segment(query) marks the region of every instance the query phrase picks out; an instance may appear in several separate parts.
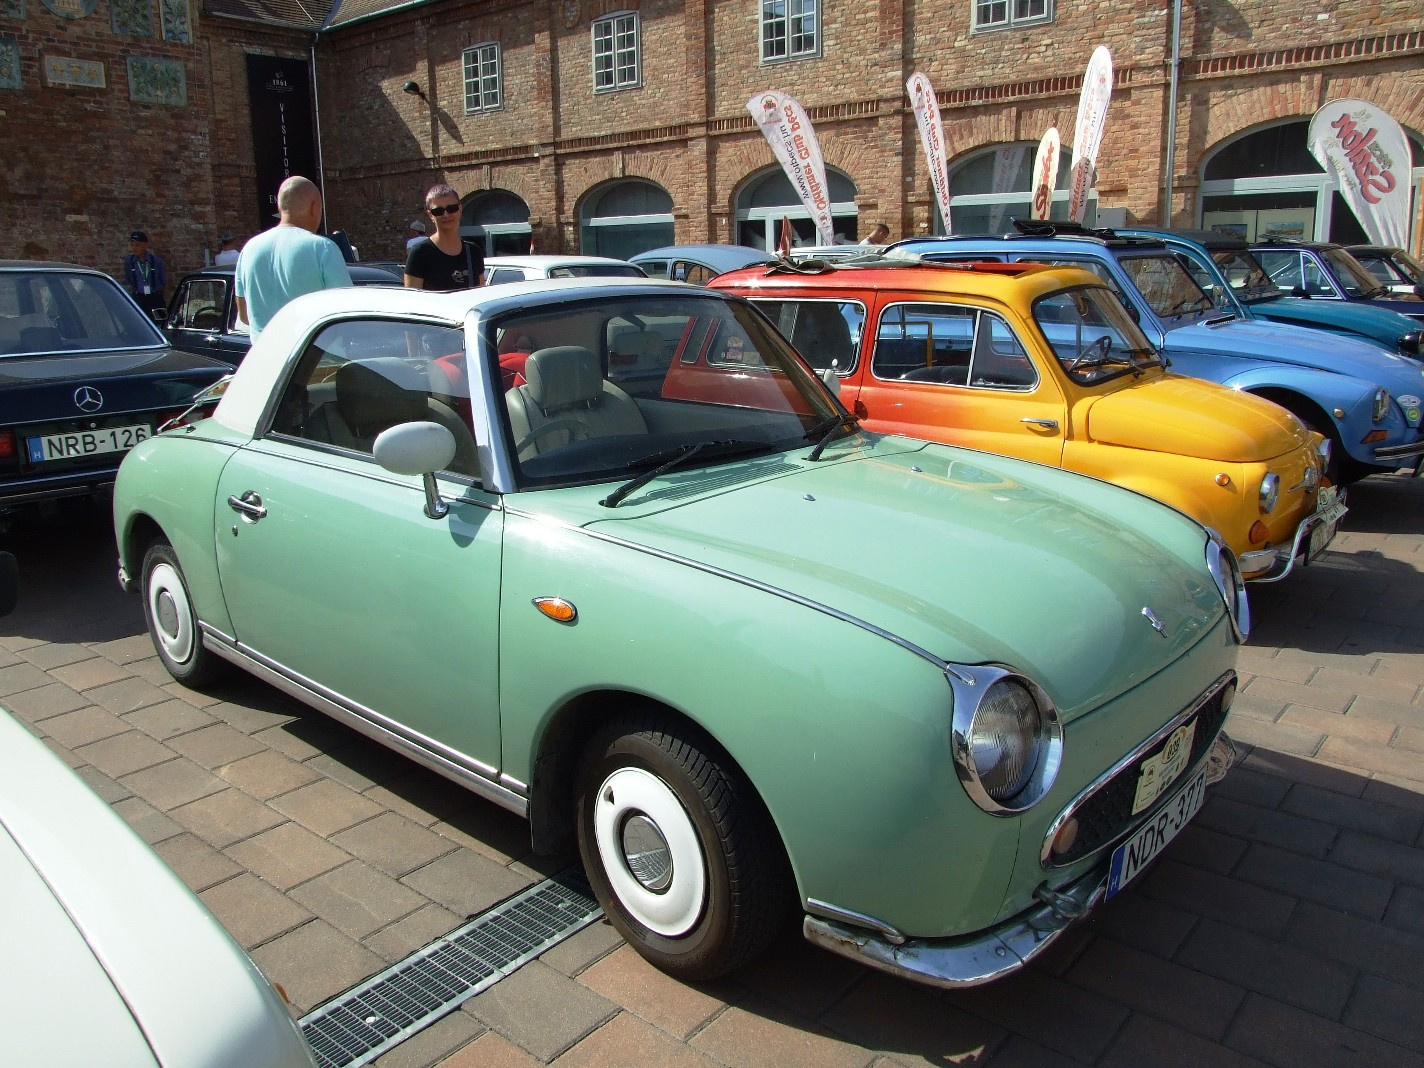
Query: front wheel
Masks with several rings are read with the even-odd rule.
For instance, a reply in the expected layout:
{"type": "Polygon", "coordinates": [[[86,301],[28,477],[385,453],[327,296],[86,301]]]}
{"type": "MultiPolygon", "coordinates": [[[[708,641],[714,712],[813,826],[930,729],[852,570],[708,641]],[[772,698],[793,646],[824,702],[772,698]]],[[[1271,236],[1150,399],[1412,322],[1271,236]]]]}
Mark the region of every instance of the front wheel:
{"type": "Polygon", "coordinates": [[[189,687],[198,688],[217,680],[228,666],[203,646],[197,619],[176,554],[167,542],[159,541],[150,546],[145,555],[142,567],[145,622],[160,659],[172,678],[189,687]]]}
{"type": "Polygon", "coordinates": [[[611,922],[634,948],[657,967],[682,980],[707,980],[736,969],[767,948],[784,918],[791,885],[780,843],[759,798],[741,774],[702,732],[688,725],[666,726],[652,715],[623,718],[605,727],[590,741],[580,765],[577,819],[579,850],[594,893],[611,922]]]}

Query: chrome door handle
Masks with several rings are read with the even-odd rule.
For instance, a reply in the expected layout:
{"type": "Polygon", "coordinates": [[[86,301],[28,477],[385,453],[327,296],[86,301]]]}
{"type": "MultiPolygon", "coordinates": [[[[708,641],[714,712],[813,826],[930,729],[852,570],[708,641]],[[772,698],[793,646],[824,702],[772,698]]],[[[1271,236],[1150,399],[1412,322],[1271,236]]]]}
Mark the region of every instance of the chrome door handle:
{"type": "Polygon", "coordinates": [[[254,491],[247,491],[240,496],[230,495],[227,499],[228,506],[235,511],[240,513],[247,519],[254,522],[263,518],[267,515],[267,511],[261,500],[260,496],[254,491]]]}
{"type": "Polygon", "coordinates": [[[1026,417],[1021,419],[1021,423],[1032,425],[1051,430],[1058,430],[1059,424],[1057,420],[1041,418],[1026,417]]]}

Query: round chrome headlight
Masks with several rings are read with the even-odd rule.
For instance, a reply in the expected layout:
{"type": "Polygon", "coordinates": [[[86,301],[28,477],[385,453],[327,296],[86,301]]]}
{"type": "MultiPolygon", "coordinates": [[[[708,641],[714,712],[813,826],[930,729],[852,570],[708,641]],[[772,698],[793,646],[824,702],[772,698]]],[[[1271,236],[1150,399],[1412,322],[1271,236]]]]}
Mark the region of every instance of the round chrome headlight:
{"type": "Polygon", "coordinates": [[[1403,355],[1418,356],[1424,355],[1424,331],[1416,330],[1407,333],[1399,338],[1398,346],[1403,355]]]}
{"type": "Polygon", "coordinates": [[[1208,540],[1206,546],[1206,564],[1225,605],[1238,643],[1242,643],[1249,636],[1251,623],[1248,598],[1244,581],[1235,555],[1214,530],[1208,530],[1208,540]]]}
{"type": "Polygon", "coordinates": [[[1259,509],[1266,514],[1270,514],[1274,509],[1278,500],[1280,484],[1279,476],[1272,471],[1263,477],[1258,492],[1259,509]]]}
{"type": "Polygon", "coordinates": [[[955,695],[953,749],[957,772],[967,793],[984,811],[1006,816],[1026,810],[1042,798],[1055,779],[1061,762],[1062,734],[1056,710],[1044,691],[1023,676],[999,667],[952,667],[946,671],[955,695]]]}
{"type": "Polygon", "coordinates": [[[1382,387],[1376,390],[1373,403],[1372,416],[1373,422],[1378,423],[1384,419],[1388,411],[1390,396],[1388,390],[1382,387]]]}

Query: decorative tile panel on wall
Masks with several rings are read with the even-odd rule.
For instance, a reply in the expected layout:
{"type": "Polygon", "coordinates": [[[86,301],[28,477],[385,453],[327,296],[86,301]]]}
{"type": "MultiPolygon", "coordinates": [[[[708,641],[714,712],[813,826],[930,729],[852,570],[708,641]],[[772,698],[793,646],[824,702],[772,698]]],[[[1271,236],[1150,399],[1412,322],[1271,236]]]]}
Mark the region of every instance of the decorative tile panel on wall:
{"type": "Polygon", "coordinates": [[[183,107],[187,106],[185,66],[181,61],[159,58],[129,56],[127,62],[130,99],[137,102],[183,107]]]}
{"type": "Polygon", "coordinates": [[[24,20],[25,16],[25,4],[24,0],[0,0],[0,17],[6,17],[24,20]]]}
{"type": "Polygon", "coordinates": [[[191,30],[187,0],[160,0],[161,19],[164,39],[181,43],[191,43],[191,30]]]}
{"type": "Polygon", "coordinates": [[[52,87],[96,88],[106,88],[105,66],[102,62],[45,54],[43,58],[43,71],[45,84],[52,87]]]}
{"type": "Polygon", "coordinates": [[[0,88],[7,89],[22,89],[20,58],[20,53],[18,41],[9,39],[0,39],[0,88]]]}
{"type": "Polygon", "coordinates": [[[110,0],[111,20],[112,29],[116,33],[144,37],[152,37],[152,0],[110,0]]]}

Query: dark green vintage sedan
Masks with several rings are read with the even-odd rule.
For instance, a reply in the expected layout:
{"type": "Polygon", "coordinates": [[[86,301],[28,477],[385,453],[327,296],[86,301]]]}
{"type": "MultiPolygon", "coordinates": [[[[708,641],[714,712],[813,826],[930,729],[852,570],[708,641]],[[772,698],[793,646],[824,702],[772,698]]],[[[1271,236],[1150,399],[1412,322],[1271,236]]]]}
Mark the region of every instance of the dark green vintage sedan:
{"type": "Polygon", "coordinates": [[[1102,482],[1009,458],[865,432],[759,312],[738,297],[650,280],[534,281],[448,294],[374,288],[311,294],[280,311],[237,371],[210,417],[142,443],[124,462],[114,497],[122,583],[141,594],[158,654],[176,679],[198,687],[235,664],[529,819],[536,850],[578,846],[597,897],[620,932],[654,964],[686,979],[721,975],[765,948],[793,911],[813,942],[903,976],[945,987],[981,983],[1016,970],[1105,897],[1121,891],[1191,818],[1230,758],[1221,728],[1233,696],[1246,601],[1233,557],[1209,531],[1179,512],[1102,482]]]}

